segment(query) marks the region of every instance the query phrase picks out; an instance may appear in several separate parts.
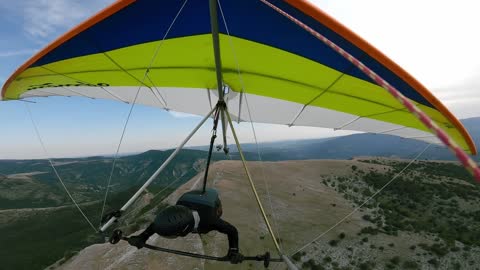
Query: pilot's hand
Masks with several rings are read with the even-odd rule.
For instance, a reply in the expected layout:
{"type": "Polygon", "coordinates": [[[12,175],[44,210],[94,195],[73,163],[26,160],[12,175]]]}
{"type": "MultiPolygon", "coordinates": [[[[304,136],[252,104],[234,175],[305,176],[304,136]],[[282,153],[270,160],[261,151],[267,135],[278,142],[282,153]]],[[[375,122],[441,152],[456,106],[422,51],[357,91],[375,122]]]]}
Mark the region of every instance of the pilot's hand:
{"type": "Polygon", "coordinates": [[[238,249],[232,248],[230,248],[227,256],[231,263],[233,264],[237,264],[243,262],[244,258],[244,256],[240,253],[239,253],[238,249]]]}
{"type": "Polygon", "coordinates": [[[129,238],[128,239],[128,243],[133,246],[137,247],[139,249],[143,248],[147,239],[146,239],[140,235],[136,236],[133,236],[129,238]]]}

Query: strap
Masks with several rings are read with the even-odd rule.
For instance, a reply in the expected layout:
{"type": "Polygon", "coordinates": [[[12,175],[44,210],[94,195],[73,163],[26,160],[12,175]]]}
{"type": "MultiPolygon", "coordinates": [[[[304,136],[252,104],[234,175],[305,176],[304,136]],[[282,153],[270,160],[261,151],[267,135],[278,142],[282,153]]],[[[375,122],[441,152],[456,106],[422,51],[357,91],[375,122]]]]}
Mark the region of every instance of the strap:
{"type": "Polygon", "coordinates": [[[194,218],[194,227],[193,231],[196,232],[198,228],[200,220],[200,217],[197,211],[193,210],[192,209],[192,213],[194,218]]]}
{"type": "Polygon", "coordinates": [[[217,136],[216,136],[219,119],[220,114],[221,110],[225,107],[225,103],[220,101],[216,104],[216,107],[214,115],[214,120],[212,132],[212,136],[210,142],[209,150],[207,160],[203,183],[203,187],[202,192],[205,193],[207,180],[208,176],[209,168],[210,163],[214,144],[214,142],[217,136]]]}

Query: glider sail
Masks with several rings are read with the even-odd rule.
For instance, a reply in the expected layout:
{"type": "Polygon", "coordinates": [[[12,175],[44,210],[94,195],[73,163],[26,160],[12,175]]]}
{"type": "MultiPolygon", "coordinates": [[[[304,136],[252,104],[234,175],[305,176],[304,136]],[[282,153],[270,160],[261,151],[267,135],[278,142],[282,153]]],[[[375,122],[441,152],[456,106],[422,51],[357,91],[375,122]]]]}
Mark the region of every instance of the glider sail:
{"type": "MultiPolygon", "coordinates": [[[[74,96],[118,100],[200,115],[206,115],[215,105],[218,98],[215,59],[213,53],[208,0],[192,0],[188,1],[120,0],[56,40],[20,67],[3,86],[1,96],[4,100],[54,96],[74,96]]],[[[395,135],[440,144],[436,136],[399,102],[374,81],[359,70],[346,59],[291,21],[258,0],[221,0],[219,4],[219,37],[221,46],[222,78],[226,89],[225,100],[233,119],[239,121],[250,121],[244,100],[247,100],[253,122],[334,128],[395,135]]],[[[318,9],[301,0],[269,1],[321,34],[361,61],[398,90],[424,112],[468,153],[475,154],[476,148],[468,133],[459,121],[424,87],[406,72],[362,39],[318,9]]]]}
{"type": "MultiPolygon", "coordinates": [[[[7,81],[1,91],[0,100],[16,100],[34,97],[73,96],[114,100],[134,104],[139,104],[205,116],[203,120],[150,178],[120,210],[125,211],[168,164],[199,127],[215,112],[216,120],[221,119],[225,145],[226,116],[231,128],[249,181],[266,224],[281,258],[290,269],[297,269],[280,248],[257,193],[246,164],[231,120],[248,121],[295,126],[312,126],[387,134],[420,140],[430,143],[443,143],[455,152],[460,161],[480,180],[480,171],[464,152],[476,155],[476,147],[464,127],[439,100],[409,74],[365,41],[333,19],[304,0],[120,0],[65,34],[23,64],[7,81]]],[[[100,229],[103,233],[118,217],[112,216],[100,229]]]]}

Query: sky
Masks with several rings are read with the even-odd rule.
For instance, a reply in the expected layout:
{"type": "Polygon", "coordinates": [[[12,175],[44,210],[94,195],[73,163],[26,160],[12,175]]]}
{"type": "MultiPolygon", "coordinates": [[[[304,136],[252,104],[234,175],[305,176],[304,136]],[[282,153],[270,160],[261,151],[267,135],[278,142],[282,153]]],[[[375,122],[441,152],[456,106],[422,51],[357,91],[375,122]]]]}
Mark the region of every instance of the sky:
{"type": "MultiPolygon", "coordinates": [[[[476,34],[480,19],[476,12],[476,1],[467,0],[447,1],[440,0],[402,1],[365,0],[317,0],[312,2],[362,37],[405,69],[429,89],[459,118],[480,117],[480,50],[480,38],[476,34]]],[[[115,153],[130,106],[112,101],[78,98],[52,97],[40,99],[33,99],[34,103],[15,101],[0,102],[0,122],[2,126],[0,134],[0,159],[12,159],[103,155],[115,153]],[[36,135],[28,110],[32,111],[33,121],[37,127],[47,152],[43,151],[36,135]]],[[[24,62],[36,52],[63,33],[111,3],[111,0],[18,0],[14,1],[0,0],[0,82],[0,86],[24,62]]],[[[171,148],[179,144],[200,119],[194,116],[160,110],[143,106],[135,106],[120,149],[120,153],[133,153],[153,149],[171,148]]],[[[316,128],[255,124],[258,141],[289,140],[307,138],[319,138],[346,135],[352,132],[316,128]]],[[[211,123],[207,123],[192,139],[188,145],[205,145],[209,142],[211,123]]],[[[254,142],[251,124],[243,123],[238,126],[238,132],[242,142],[254,142]]],[[[229,142],[233,144],[233,138],[229,137],[229,142]]]]}

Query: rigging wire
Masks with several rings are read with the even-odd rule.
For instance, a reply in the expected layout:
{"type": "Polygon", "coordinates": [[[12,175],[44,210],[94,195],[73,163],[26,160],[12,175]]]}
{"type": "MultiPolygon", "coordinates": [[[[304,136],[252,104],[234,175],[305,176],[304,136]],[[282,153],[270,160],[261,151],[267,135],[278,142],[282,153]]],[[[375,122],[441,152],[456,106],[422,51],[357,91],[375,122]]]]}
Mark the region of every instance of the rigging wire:
{"type": "MultiPolygon", "coordinates": [[[[273,218],[273,224],[276,229],[276,233],[280,239],[278,219],[273,208],[273,205],[269,188],[265,175],[265,168],[264,168],[257,137],[256,132],[252,118],[250,107],[249,107],[246,95],[244,95],[245,103],[249,117],[250,123],[256,146],[256,148],[262,174],[262,178],[264,183],[270,209],[270,212],[273,218]]],[[[241,91],[243,94],[245,89],[244,84],[243,77],[241,73],[240,66],[238,59],[229,30],[223,10],[221,5],[220,0],[217,0],[219,7],[220,12],[227,34],[229,38],[230,48],[234,57],[238,76],[241,86],[241,91]]],[[[238,119],[240,119],[242,115],[238,114],[238,119]]],[[[283,248],[280,242],[279,244],[281,248],[283,248]]],[[[240,103],[239,108],[242,107],[240,103]]]]}
{"type": "Polygon", "coordinates": [[[102,209],[100,217],[100,222],[99,226],[101,226],[108,194],[115,167],[118,157],[119,151],[125,135],[127,126],[129,122],[134,106],[139,94],[140,90],[140,86],[136,93],[135,97],[130,107],[122,132],[114,157],[113,161],[106,187],[105,195],[103,200],[102,209]]]}
{"type": "Polygon", "coordinates": [[[432,144],[429,144],[413,159],[399,172],[390,180],[372,195],[360,205],[357,207],[343,218],[336,223],[331,227],[325,231],[308,243],[297,250],[293,253],[290,255],[292,256],[303,250],[318,240],[332,230],[342,223],[360,209],[368,202],[380,193],[398,177],[424,153],[431,145],[432,144]]]}
{"type": "MultiPolygon", "coordinates": [[[[145,71],[144,76],[139,87],[137,91],[134,99],[132,103],[126,120],[123,129],[122,134],[119,141],[112,165],[112,168],[107,182],[106,189],[101,212],[100,219],[101,220],[104,214],[105,207],[108,195],[109,189],[113,175],[120,148],[123,141],[124,135],[135,104],[143,84],[148,75],[150,69],[157,56],[161,46],[172,28],[183,9],[188,1],[189,0],[185,0],[183,4],[180,8],[164,35],[162,39],[157,46],[153,55],[151,59],[148,67],[145,71]]],[[[101,226],[101,222],[100,223],[99,227],[101,226]]]]}
{"type": "MultiPolygon", "coordinates": [[[[274,210],[269,186],[266,180],[265,171],[265,169],[261,155],[256,133],[253,122],[250,109],[248,102],[247,96],[246,95],[244,96],[245,100],[245,105],[246,105],[249,116],[250,123],[254,137],[258,158],[260,162],[260,167],[262,172],[262,176],[270,208],[270,211],[273,218],[273,222],[276,229],[276,233],[280,239],[280,228],[278,224],[278,219],[276,213],[276,211],[274,210]]],[[[280,246],[283,248],[281,242],[279,241],[280,246]]]]}
{"type": "Polygon", "coordinates": [[[57,178],[66,192],[67,194],[78,210],[84,218],[95,232],[98,233],[98,231],[80,207],[79,205],[73,197],[66,186],[55,167],[53,162],[49,155],[39,131],[37,126],[35,122],[31,111],[28,105],[28,103],[24,103],[29,115],[30,119],[35,131],[37,138],[40,143],[44,153],[45,157],[49,162],[57,178]]]}
{"type": "Polygon", "coordinates": [[[282,251],[279,245],[276,237],[274,232],[271,227],[267,216],[257,192],[256,188],[249,171],[247,164],[246,165],[246,160],[243,154],[237,135],[233,126],[233,123],[231,119],[230,113],[226,109],[226,115],[228,119],[232,133],[233,136],[237,146],[242,163],[246,174],[250,184],[252,190],[255,196],[256,201],[266,224],[275,246],[277,250],[280,255],[283,255],[282,251]]]}

